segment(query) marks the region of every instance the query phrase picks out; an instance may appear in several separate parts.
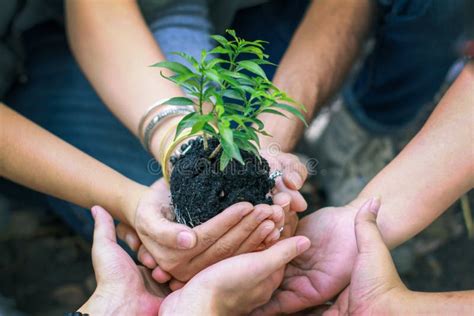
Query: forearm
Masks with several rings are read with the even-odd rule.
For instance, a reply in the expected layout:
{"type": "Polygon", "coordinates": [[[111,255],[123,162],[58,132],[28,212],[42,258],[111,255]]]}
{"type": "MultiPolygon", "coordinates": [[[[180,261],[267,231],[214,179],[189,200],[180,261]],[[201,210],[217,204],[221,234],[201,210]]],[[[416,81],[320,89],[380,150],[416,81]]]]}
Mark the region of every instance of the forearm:
{"type": "Polygon", "coordinates": [[[393,247],[409,239],[422,230],[433,221],[455,201],[461,195],[472,188],[474,184],[474,152],[471,147],[474,142],[474,81],[474,67],[471,62],[462,73],[445,95],[423,128],[398,156],[369,183],[361,193],[358,202],[373,196],[381,196],[382,204],[378,218],[378,224],[388,245],[393,247]]]}
{"type": "Polygon", "coordinates": [[[33,189],[68,201],[86,208],[98,204],[109,210],[115,218],[128,223],[132,215],[127,212],[134,210],[139,197],[147,188],[132,181],[56,137],[8,108],[0,103],[1,148],[0,153],[0,176],[4,177],[33,189]]]}
{"type": "MultiPolygon", "coordinates": [[[[148,107],[158,100],[184,94],[176,85],[161,77],[159,69],[148,66],[165,59],[143,18],[136,2],[131,0],[116,0],[94,1],[75,0],[66,2],[67,24],[68,34],[71,47],[81,67],[99,95],[111,110],[134,134],[138,136],[138,127],[140,119],[144,114],[148,107]]],[[[155,135],[153,139],[161,139],[160,129],[155,135]]],[[[152,148],[153,153],[157,156],[154,142],[152,148]]]]}
{"type": "Polygon", "coordinates": [[[395,302],[393,303],[397,305],[394,308],[399,316],[401,314],[406,315],[412,314],[415,315],[467,315],[472,313],[474,309],[474,291],[445,292],[437,293],[413,292],[409,291],[406,300],[395,302]]]}
{"type": "MultiPolygon", "coordinates": [[[[290,44],[278,68],[274,78],[275,85],[299,102],[303,103],[307,110],[306,117],[309,122],[316,112],[332,95],[339,88],[355,60],[362,45],[369,31],[375,11],[372,1],[366,0],[337,1],[331,0],[313,1],[308,10],[304,19],[294,35],[290,44]]],[[[281,145],[284,151],[290,151],[295,145],[302,133],[304,126],[299,120],[294,119],[288,120],[283,117],[268,116],[261,116],[267,125],[269,132],[275,137],[271,139],[264,139],[264,144],[274,141],[281,145]]]]}

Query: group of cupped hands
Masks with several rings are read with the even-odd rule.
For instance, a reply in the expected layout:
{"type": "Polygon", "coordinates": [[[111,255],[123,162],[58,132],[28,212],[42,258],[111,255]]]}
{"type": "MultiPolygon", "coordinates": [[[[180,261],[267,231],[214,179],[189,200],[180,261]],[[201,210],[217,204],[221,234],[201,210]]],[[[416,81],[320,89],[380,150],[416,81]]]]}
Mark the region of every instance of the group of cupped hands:
{"type": "Polygon", "coordinates": [[[338,315],[354,311],[376,311],[380,304],[386,309],[385,293],[397,288],[402,292],[406,291],[397,274],[389,253],[376,226],[376,215],[380,206],[380,199],[374,198],[341,207],[330,207],[319,210],[298,221],[297,213],[307,209],[307,203],[299,192],[307,176],[307,170],[295,155],[281,153],[277,158],[267,157],[272,169],[281,170],[284,176],[277,178],[273,194],[273,205],[253,205],[247,202],[234,204],[210,220],[193,228],[174,222],[170,206],[169,188],[163,179],[158,180],[141,198],[131,225],[119,224],[116,228],[110,214],[100,206],[94,206],[91,210],[95,223],[92,256],[97,284],[96,291],[78,311],[92,315],[273,315],[281,313],[296,313],[311,308],[315,311],[338,315]],[[117,244],[116,234],[134,251],[142,265],[137,265],[125,250],[117,244]],[[326,303],[339,295],[337,300],[330,304],[326,303]]]}

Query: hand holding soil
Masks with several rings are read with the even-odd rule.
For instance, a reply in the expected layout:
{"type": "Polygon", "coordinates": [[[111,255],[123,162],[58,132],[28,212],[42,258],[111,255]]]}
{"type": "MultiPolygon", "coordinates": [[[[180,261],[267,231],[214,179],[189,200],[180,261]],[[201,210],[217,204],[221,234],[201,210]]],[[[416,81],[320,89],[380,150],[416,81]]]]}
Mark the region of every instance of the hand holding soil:
{"type": "Polygon", "coordinates": [[[247,202],[238,203],[226,209],[222,213],[203,224],[192,229],[184,225],[173,222],[173,218],[169,210],[169,192],[163,179],[158,181],[152,186],[154,195],[142,200],[137,209],[135,224],[137,237],[131,229],[126,229],[122,226],[118,229],[119,237],[127,242],[135,252],[142,242],[138,255],[140,261],[150,269],[155,269],[153,276],[158,282],[167,282],[171,276],[180,281],[186,281],[201,270],[214,263],[231,256],[260,249],[262,244],[269,245],[277,241],[280,237],[279,228],[285,225],[283,206],[287,209],[290,202],[290,196],[286,193],[282,192],[275,195],[275,201],[282,203],[284,205],[260,205],[254,206],[247,202]],[[180,239],[182,233],[191,235],[191,242],[187,249],[180,239]]]}

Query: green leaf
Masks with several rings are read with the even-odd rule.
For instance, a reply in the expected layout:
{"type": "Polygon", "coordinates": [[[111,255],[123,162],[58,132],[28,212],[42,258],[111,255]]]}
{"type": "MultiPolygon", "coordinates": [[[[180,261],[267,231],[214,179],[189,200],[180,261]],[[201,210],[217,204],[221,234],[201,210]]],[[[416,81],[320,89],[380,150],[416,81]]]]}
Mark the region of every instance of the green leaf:
{"type": "Polygon", "coordinates": [[[209,51],[209,54],[230,54],[232,50],[224,48],[220,46],[219,46],[217,47],[216,47],[209,51]]]}
{"type": "Polygon", "coordinates": [[[203,132],[204,131],[208,134],[215,137],[219,137],[218,136],[216,132],[214,127],[213,127],[208,123],[206,123],[203,128],[203,132]]]}
{"type": "Polygon", "coordinates": [[[257,147],[252,143],[249,141],[245,135],[246,134],[236,134],[235,137],[235,141],[238,147],[245,151],[250,152],[257,156],[259,156],[259,152],[257,147]]]}
{"type": "Polygon", "coordinates": [[[225,47],[228,45],[228,40],[224,37],[220,35],[211,35],[210,37],[220,44],[225,47]]]}
{"type": "MultiPolygon", "coordinates": [[[[242,164],[244,164],[239,148],[235,145],[233,136],[233,132],[232,129],[224,124],[219,123],[218,126],[219,133],[221,137],[220,141],[223,149],[229,155],[233,158],[240,162],[242,164]]],[[[224,121],[221,123],[230,123],[225,121],[224,121]]]]}
{"type": "Polygon", "coordinates": [[[224,102],[224,107],[227,113],[234,114],[242,115],[244,108],[242,104],[230,103],[226,102],[225,104],[224,102]]]}
{"type": "Polygon", "coordinates": [[[242,85],[238,81],[224,73],[222,73],[221,72],[220,77],[234,89],[237,90],[242,91],[242,85]]]}
{"type": "Polygon", "coordinates": [[[212,68],[219,64],[226,63],[230,63],[229,61],[219,58],[214,58],[208,62],[206,66],[207,69],[212,68]]]}
{"type": "Polygon", "coordinates": [[[236,35],[236,32],[232,29],[226,29],[226,31],[225,32],[230,35],[238,42],[239,39],[238,38],[236,35]]]}
{"type": "Polygon", "coordinates": [[[222,92],[223,97],[224,97],[237,100],[244,100],[244,99],[240,93],[235,90],[231,89],[227,89],[222,92]]]}
{"type": "Polygon", "coordinates": [[[200,62],[202,66],[205,63],[208,53],[205,49],[202,49],[201,52],[201,57],[200,62]]]}
{"type": "Polygon", "coordinates": [[[206,69],[204,72],[205,76],[212,81],[218,83],[220,86],[221,84],[221,78],[219,74],[216,70],[212,69],[206,69]]]}
{"type": "Polygon", "coordinates": [[[179,56],[186,60],[197,70],[199,66],[199,64],[197,60],[192,56],[183,52],[172,52],[171,54],[179,56]]]}
{"type": "Polygon", "coordinates": [[[159,67],[168,69],[178,74],[185,74],[193,72],[187,67],[177,62],[166,61],[162,61],[154,64],[150,66],[153,67],[159,67]]]}
{"type": "Polygon", "coordinates": [[[255,41],[243,41],[243,43],[241,43],[241,46],[254,46],[258,47],[262,49],[264,48],[263,44],[268,44],[269,42],[261,40],[257,40],[255,41]]]}
{"type": "Polygon", "coordinates": [[[215,110],[217,114],[217,115],[219,118],[224,114],[225,110],[223,106],[224,105],[218,104],[215,106],[215,110]]]}
{"type": "Polygon", "coordinates": [[[208,115],[200,115],[197,120],[192,127],[191,134],[194,134],[203,130],[205,125],[209,122],[208,121],[212,119],[212,116],[208,115]]]}
{"type": "Polygon", "coordinates": [[[305,125],[307,127],[308,125],[304,117],[301,112],[297,109],[289,105],[280,103],[278,103],[273,106],[273,107],[282,109],[294,115],[302,121],[305,125]]]}
{"type": "Polygon", "coordinates": [[[260,64],[266,65],[277,66],[277,64],[276,64],[264,59],[252,59],[251,61],[257,64],[262,65],[260,64]]]}
{"type": "Polygon", "coordinates": [[[232,158],[227,152],[223,151],[220,157],[220,171],[224,171],[224,170],[231,160],[232,158]]]}
{"type": "Polygon", "coordinates": [[[178,124],[178,125],[176,129],[175,139],[177,139],[180,134],[187,128],[189,128],[193,126],[198,120],[200,116],[200,114],[196,112],[194,112],[187,114],[178,124]]]}
{"type": "Polygon", "coordinates": [[[184,97],[173,97],[163,102],[163,104],[173,105],[180,106],[184,106],[195,105],[195,103],[191,99],[184,97]]]}
{"type": "Polygon", "coordinates": [[[277,115],[282,116],[288,118],[285,114],[275,110],[271,109],[265,109],[259,112],[262,113],[268,113],[277,115]]]}
{"type": "Polygon", "coordinates": [[[241,47],[239,51],[242,53],[254,54],[255,55],[261,60],[264,58],[268,58],[270,56],[266,54],[264,54],[262,49],[254,46],[248,46],[246,47],[241,47]]]}
{"type": "Polygon", "coordinates": [[[267,77],[265,73],[261,67],[257,64],[256,63],[249,60],[241,60],[243,61],[239,61],[238,64],[241,68],[245,69],[257,75],[266,79],[267,79],[267,77]]]}
{"type": "Polygon", "coordinates": [[[258,135],[256,133],[254,128],[253,127],[249,127],[245,130],[248,137],[257,144],[257,145],[260,149],[260,143],[258,135]]]}

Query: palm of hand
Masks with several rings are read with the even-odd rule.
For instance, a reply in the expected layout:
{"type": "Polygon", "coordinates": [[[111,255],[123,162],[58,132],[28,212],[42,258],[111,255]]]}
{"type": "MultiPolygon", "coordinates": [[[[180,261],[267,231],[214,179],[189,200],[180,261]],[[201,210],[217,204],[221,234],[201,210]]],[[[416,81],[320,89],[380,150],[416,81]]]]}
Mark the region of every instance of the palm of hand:
{"type": "Polygon", "coordinates": [[[262,308],[263,314],[290,313],[299,311],[309,307],[322,304],[329,300],[342,291],[349,281],[353,263],[357,255],[357,249],[354,232],[354,219],[357,209],[346,206],[337,208],[332,207],[322,209],[306,217],[300,221],[296,234],[308,237],[311,242],[311,248],[293,261],[287,267],[283,282],[272,298],[270,302],[262,308]]]}
{"type": "Polygon", "coordinates": [[[114,304],[110,303],[111,306],[120,306],[125,310],[141,315],[157,315],[162,300],[169,291],[165,288],[159,287],[151,282],[151,277],[149,271],[142,267],[138,267],[129,256],[114,240],[109,239],[105,239],[93,245],[93,263],[96,275],[98,286],[95,293],[107,297],[109,301],[117,300],[114,304]]]}

